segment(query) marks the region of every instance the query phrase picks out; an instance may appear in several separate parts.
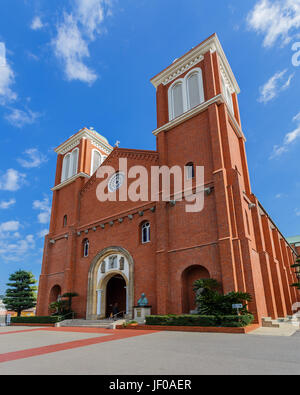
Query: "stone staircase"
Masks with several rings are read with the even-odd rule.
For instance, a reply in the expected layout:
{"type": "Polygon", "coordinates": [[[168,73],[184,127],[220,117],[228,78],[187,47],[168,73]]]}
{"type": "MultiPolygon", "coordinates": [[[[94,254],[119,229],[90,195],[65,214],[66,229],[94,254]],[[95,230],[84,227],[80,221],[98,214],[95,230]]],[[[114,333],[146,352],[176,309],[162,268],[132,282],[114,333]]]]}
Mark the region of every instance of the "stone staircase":
{"type": "Polygon", "coordinates": [[[300,315],[299,317],[293,316],[287,316],[286,318],[282,318],[274,319],[267,317],[262,319],[262,327],[275,328],[294,328],[295,330],[299,330],[300,328],[300,315]]]}
{"type": "Polygon", "coordinates": [[[115,321],[114,321],[110,319],[96,320],[72,319],[74,320],[70,319],[58,323],[54,326],[59,327],[79,327],[96,328],[115,329],[117,325],[121,325],[126,321],[123,319],[115,321]]]}

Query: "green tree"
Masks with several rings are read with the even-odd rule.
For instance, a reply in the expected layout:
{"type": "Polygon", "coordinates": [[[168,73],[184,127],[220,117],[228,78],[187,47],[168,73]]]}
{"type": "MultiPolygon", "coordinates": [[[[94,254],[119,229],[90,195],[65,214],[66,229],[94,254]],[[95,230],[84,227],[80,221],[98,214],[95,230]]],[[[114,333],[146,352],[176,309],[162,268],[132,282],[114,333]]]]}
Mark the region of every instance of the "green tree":
{"type": "Polygon", "coordinates": [[[298,259],[297,257],[296,263],[290,266],[295,269],[296,269],[296,272],[295,272],[297,276],[298,280],[298,282],[291,284],[292,287],[296,287],[299,291],[300,289],[300,278],[298,278],[298,274],[300,271],[300,256],[298,259]]]}
{"type": "Polygon", "coordinates": [[[36,281],[32,273],[23,270],[19,270],[9,276],[9,281],[6,285],[8,286],[3,302],[8,310],[11,310],[17,312],[18,317],[21,316],[21,311],[35,307],[36,303],[36,294],[37,288],[35,285],[36,281]]]}
{"type": "Polygon", "coordinates": [[[72,310],[72,301],[73,297],[75,297],[80,296],[75,292],[69,292],[62,295],[63,298],[68,298],[68,309],[70,313],[72,310]]]}
{"type": "Polygon", "coordinates": [[[221,289],[221,284],[213,279],[201,279],[194,282],[194,290],[196,293],[196,303],[199,314],[208,315],[236,315],[236,310],[232,308],[232,304],[242,304],[243,308],[239,310],[241,314],[248,314],[247,306],[247,302],[251,302],[251,295],[247,293],[235,292],[231,292],[224,295],[219,292],[218,289],[221,289]]]}

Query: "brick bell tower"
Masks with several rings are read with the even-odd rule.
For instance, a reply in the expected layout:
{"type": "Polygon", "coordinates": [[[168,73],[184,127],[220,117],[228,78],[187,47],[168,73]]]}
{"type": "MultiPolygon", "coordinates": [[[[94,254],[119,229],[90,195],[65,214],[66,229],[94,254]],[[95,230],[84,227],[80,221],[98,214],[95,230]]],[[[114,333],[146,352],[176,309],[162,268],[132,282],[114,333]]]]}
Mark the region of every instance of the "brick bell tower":
{"type": "MultiPolygon", "coordinates": [[[[205,206],[201,213],[191,214],[185,213],[182,203],[176,204],[172,210],[165,210],[162,204],[158,204],[157,211],[158,246],[157,269],[161,274],[157,287],[160,313],[166,313],[176,295],[161,284],[169,284],[175,266],[189,259],[189,265],[203,265],[211,277],[215,278],[221,282],[225,293],[232,291],[248,292],[254,297],[250,308],[257,317],[267,314],[261,269],[260,269],[252,221],[253,197],[250,184],[245,148],[245,137],[242,131],[237,96],[241,92],[216,34],[190,51],[152,79],[152,83],[156,89],[157,103],[157,128],[153,133],[157,139],[157,149],[159,153],[160,165],[172,166],[176,165],[185,166],[190,163],[196,166],[205,166],[205,187],[209,187],[212,193],[205,197],[205,206]],[[177,236],[172,233],[177,229],[177,236]]],[[[180,313],[180,309],[173,306],[172,311],[180,313]]],[[[200,275],[195,272],[195,280],[200,275]]]]}
{"type": "MultiPolygon", "coordinates": [[[[40,314],[41,309],[48,305],[47,301],[42,298],[46,298],[49,286],[46,274],[53,273],[59,273],[62,278],[60,282],[64,284],[64,289],[57,290],[57,293],[72,292],[71,274],[72,272],[72,265],[75,260],[74,251],[76,233],[74,231],[78,225],[79,219],[79,192],[83,186],[95,172],[100,165],[112,151],[113,147],[108,143],[107,139],[91,128],[83,128],[55,149],[57,155],[57,162],[55,180],[55,184],[52,189],[53,195],[49,234],[45,237],[42,271],[39,283],[39,295],[37,309],[37,314],[40,314]],[[52,252],[51,245],[54,244],[59,248],[60,242],[67,239],[67,249],[66,243],[62,243],[62,251],[56,255],[54,260],[51,256],[52,252]]],[[[52,299],[55,301],[58,295],[53,295],[52,299]]],[[[45,310],[41,313],[45,314],[45,310]]]]}

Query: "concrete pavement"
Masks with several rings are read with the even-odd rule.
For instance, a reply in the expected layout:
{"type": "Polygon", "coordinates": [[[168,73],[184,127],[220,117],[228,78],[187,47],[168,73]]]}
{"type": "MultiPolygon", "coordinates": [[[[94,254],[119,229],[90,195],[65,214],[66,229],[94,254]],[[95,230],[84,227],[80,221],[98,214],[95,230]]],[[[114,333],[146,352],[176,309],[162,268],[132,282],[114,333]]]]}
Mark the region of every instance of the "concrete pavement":
{"type": "Polygon", "coordinates": [[[63,332],[56,329],[47,330],[43,329],[21,332],[21,328],[17,328],[20,332],[4,334],[6,328],[0,328],[0,374],[100,374],[104,375],[113,374],[119,375],[124,374],[138,375],[147,374],[163,375],[222,374],[293,374],[298,375],[300,371],[300,331],[292,336],[244,335],[171,332],[156,332],[121,330],[96,330],[92,332],[79,330],[75,332],[66,327],[63,332]]]}

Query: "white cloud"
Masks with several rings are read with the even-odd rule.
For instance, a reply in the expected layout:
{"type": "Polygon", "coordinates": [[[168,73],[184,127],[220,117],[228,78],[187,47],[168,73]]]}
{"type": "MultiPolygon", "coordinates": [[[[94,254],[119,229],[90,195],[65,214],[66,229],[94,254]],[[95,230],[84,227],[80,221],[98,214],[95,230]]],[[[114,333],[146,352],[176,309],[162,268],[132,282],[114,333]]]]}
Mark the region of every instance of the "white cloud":
{"type": "Polygon", "coordinates": [[[48,197],[46,197],[41,201],[37,200],[33,202],[33,208],[37,210],[40,210],[40,213],[38,215],[38,222],[42,224],[46,224],[49,223],[50,219],[51,210],[50,201],[48,197]]]}
{"type": "Polygon", "coordinates": [[[280,156],[284,153],[288,151],[292,143],[295,143],[300,137],[300,113],[298,113],[293,119],[293,121],[298,123],[297,127],[293,131],[286,134],[284,138],[283,144],[280,146],[276,145],[273,147],[273,151],[270,157],[270,159],[278,158],[280,156]]]}
{"type": "Polygon", "coordinates": [[[106,13],[110,11],[111,2],[106,0],[77,0],[75,1],[77,8],[76,12],[78,20],[84,26],[86,34],[93,40],[95,33],[101,33],[100,27],[105,17],[106,13]]]}
{"type": "Polygon", "coordinates": [[[297,209],[295,210],[296,216],[300,216],[300,209],[297,209]]]}
{"type": "Polygon", "coordinates": [[[260,96],[258,100],[259,102],[266,103],[277,97],[280,93],[288,88],[294,76],[294,74],[289,75],[288,79],[284,81],[283,82],[283,77],[287,74],[287,69],[284,70],[276,73],[261,87],[260,88],[260,96]]]}
{"type": "Polygon", "coordinates": [[[27,160],[19,158],[18,161],[21,165],[22,167],[27,168],[34,168],[38,167],[43,163],[47,162],[47,160],[46,156],[39,152],[38,149],[34,148],[33,148],[25,150],[25,154],[29,157],[28,158],[27,160]]]}
{"type": "Polygon", "coordinates": [[[0,260],[6,262],[15,262],[22,261],[29,254],[35,253],[35,240],[33,235],[31,234],[22,237],[19,231],[22,226],[19,221],[12,220],[0,224],[0,260]]]}
{"type": "Polygon", "coordinates": [[[1,201],[0,204],[0,209],[7,209],[14,205],[15,205],[16,201],[15,199],[11,199],[8,201],[1,201]]]}
{"type": "Polygon", "coordinates": [[[49,233],[49,229],[47,228],[46,228],[42,230],[37,234],[39,238],[43,238],[49,233]]]}
{"type": "Polygon", "coordinates": [[[68,80],[78,80],[92,84],[97,79],[97,75],[83,63],[83,59],[90,56],[87,43],[83,39],[79,30],[77,24],[72,15],[65,15],[65,20],[58,28],[58,33],[56,38],[53,42],[56,56],[63,61],[65,68],[65,73],[68,80]]]}
{"type": "Polygon", "coordinates": [[[35,250],[35,241],[33,235],[26,235],[23,239],[13,240],[13,238],[8,235],[0,237],[0,256],[2,261],[9,262],[17,262],[23,260],[31,251],[35,250]]]}
{"type": "Polygon", "coordinates": [[[17,109],[12,109],[10,114],[6,114],[5,118],[9,123],[18,128],[21,128],[26,125],[33,124],[41,114],[40,114],[36,112],[32,112],[31,110],[25,111],[17,109]]]}
{"type": "Polygon", "coordinates": [[[31,27],[32,30],[38,30],[43,28],[44,26],[44,25],[40,17],[39,16],[35,16],[33,20],[30,27],[31,27]]]}
{"type": "Polygon", "coordinates": [[[105,31],[102,26],[106,16],[110,15],[110,10],[111,0],[75,0],[73,10],[70,14],[65,13],[63,21],[57,26],[57,36],[52,42],[55,54],[62,62],[64,66],[65,75],[69,81],[78,80],[92,85],[97,79],[97,74],[83,62],[90,56],[88,44],[96,39],[96,35],[105,31]]]}
{"type": "Polygon", "coordinates": [[[248,25],[251,29],[264,36],[263,46],[270,47],[280,40],[282,45],[285,45],[289,43],[295,35],[300,26],[300,0],[259,0],[249,14],[247,19],[248,25]]]}
{"type": "Polygon", "coordinates": [[[278,199],[286,198],[287,196],[288,195],[281,193],[277,193],[279,194],[276,194],[275,198],[278,199]]]}
{"type": "Polygon", "coordinates": [[[21,187],[24,183],[26,176],[26,175],[21,173],[14,169],[8,169],[5,174],[3,174],[0,178],[0,190],[11,191],[16,191],[21,188],[21,187]]]}
{"type": "Polygon", "coordinates": [[[17,96],[17,95],[11,88],[11,87],[14,83],[15,77],[14,73],[6,58],[6,50],[5,43],[1,42],[0,43],[0,104],[3,105],[9,102],[16,100],[17,96]]]}
{"type": "Polygon", "coordinates": [[[9,221],[0,224],[0,233],[7,232],[9,232],[14,231],[14,232],[18,231],[20,227],[20,223],[17,221],[9,221]]]}

